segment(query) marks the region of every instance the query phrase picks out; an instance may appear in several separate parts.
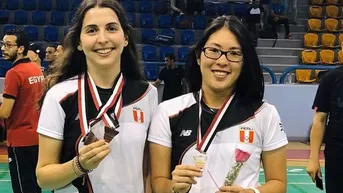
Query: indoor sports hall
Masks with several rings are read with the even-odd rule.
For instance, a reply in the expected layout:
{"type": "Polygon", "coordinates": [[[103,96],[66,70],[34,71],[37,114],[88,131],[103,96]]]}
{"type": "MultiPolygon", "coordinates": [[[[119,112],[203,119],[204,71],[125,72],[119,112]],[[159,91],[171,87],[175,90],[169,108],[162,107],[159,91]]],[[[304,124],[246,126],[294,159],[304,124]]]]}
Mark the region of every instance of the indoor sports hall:
{"type": "MultiPolygon", "coordinates": [[[[277,39],[272,33],[266,23],[258,26],[257,30],[251,32],[252,36],[256,38],[256,48],[264,74],[265,84],[265,100],[276,106],[282,120],[284,129],[290,142],[287,146],[287,166],[288,188],[287,193],[324,193],[316,187],[306,172],[306,166],[310,156],[309,133],[314,113],[312,105],[318,86],[320,78],[319,72],[331,70],[343,63],[343,56],[340,45],[343,40],[343,35],[340,31],[343,27],[340,19],[343,15],[342,0],[280,0],[286,7],[290,36],[285,31],[283,24],[277,25],[277,39]],[[290,6],[291,1],[296,4],[290,6]]],[[[245,22],[247,17],[247,11],[252,4],[250,0],[201,0],[204,4],[200,11],[186,14],[171,14],[171,0],[120,0],[121,4],[125,8],[128,20],[135,30],[135,36],[139,54],[143,64],[145,77],[152,83],[157,79],[160,71],[165,65],[165,56],[170,53],[174,54],[177,65],[183,67],[185,62],[189,47],[198,41],[207,25],[212,19],[220,15],[235,15],[245,22]]],[[[45,48],[59,45],[68,31],[68,24],[73,21],[73,15],[82,0],[0,0],[0,33],[1,39],[6,30],[16,28],[24,30],[29,36],[31,42],[41,43],[45,48]]],[[[4,140],[4,131],[2,134],[0,149],[0,193],[12,193],[8,164],[7,149],[4,140]]],[[[13,64],[0,57],[0,93],[4,88],[4,77],[13,64]]],[[[259,2],[264,8],[268,8],[271,2],[260,0],[259,2]]],[[[164,85],[162,81],[158,88],[160,102],[164,85]]],[[[49,64],[45,58],[41,66],[47,70],[49,64]]],[[[260,183],[264,184],[263,167],[260,172],[260,183]]],[[[324,165],[324,156],[322,151],[320,157],[322,168],[324,165]]],[[[261,23],[266,22],[265,18],[261,18],[261,23]]]]}

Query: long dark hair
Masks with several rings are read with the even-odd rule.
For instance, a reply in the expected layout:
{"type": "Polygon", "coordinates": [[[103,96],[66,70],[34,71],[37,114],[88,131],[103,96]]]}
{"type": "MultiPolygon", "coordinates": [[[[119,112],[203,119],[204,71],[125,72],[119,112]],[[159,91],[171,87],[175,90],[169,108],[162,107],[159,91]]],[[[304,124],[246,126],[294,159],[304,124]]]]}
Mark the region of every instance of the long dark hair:
{"type": "Polygon", "coordinates": [[[70,78],[83,73],[86,71],[87,67],[85,54],[77,50],[80,41],[80,37],[83,20],[87,11],[94,7],[109,8],[115,12],[118,18],[125,35],[128,39],[128,45],[123,50],[121,57],[121,71],[126,79],[137,80],[146,80],[144,77],[142,67],[139,61],[136,45],[133,37],[134,33],[133,28],[130,26],[124,10],[118,1],[114,0],[84,0],[79,7],[76,12],[73,20],[63,41],[63,45],[64,51],[60,58],[57,59],[52,65],[51,71],[45,80],[45,90],[39,104],[41,106],[47,91],[53,86],[70,78]]]}
{"type": "Polygon", "coordinates": [[[245,99],[250,102],[259,101],[263,100],[264,90],[264,80],[262,71],[258,57],[251,38],[249,32],[238,18],[234,16],[220,16],[212,21],[210,25],[206,29],[203,36],[197,44],[191,47],[186,63],[186,80],[187,80],[190,92],[196,92],[201,89],[202,81],[202,75],[197,61],[200,57],[202,49],[212,34],[224,27],[230,30],[236,37],[238,41],[241,46],[244,59],[243,60],[243,65],[241,73],[237,81],[235,92],[241,99],[245,99]]]}

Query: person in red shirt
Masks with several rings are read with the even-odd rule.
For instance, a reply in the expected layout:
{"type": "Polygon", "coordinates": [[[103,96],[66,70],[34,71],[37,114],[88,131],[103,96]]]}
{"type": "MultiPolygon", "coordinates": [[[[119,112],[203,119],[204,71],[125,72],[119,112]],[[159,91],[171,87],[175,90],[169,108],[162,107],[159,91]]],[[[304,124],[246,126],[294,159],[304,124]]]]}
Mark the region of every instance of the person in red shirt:
{"type": "Polygon", "coordinates": [[[32,62],[27,56],[29,45],[29,40],[26,34],[22,31],[18,29],[13,29],[6,32],[1,43],[2,56],[5,60],[13,62],[12,68],[6,73],[2,104],[0,108],[0,118],[6,119],[7,137],[8,157],[13,193],[41,193],[41,188],[37,185],[35,171],[38,158],[38,135],[36,131],[38,123],[39,111],[36,105],[43,90],[43,83],[44,77],[39,66],[32,62]]]}

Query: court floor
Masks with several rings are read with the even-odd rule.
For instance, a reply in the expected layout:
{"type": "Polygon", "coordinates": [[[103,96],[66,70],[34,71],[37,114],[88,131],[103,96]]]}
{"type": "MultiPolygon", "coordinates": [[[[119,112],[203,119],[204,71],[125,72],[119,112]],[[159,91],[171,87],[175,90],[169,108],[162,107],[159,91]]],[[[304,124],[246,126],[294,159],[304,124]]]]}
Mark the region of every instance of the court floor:
{"type": "MultiPolygon", "coordinates": [[[[293,143],[288,144],[287,148],[288,170],[287,168],[288,184],[287,193],[321,193],[325,192],[316,188],[314,184],[309,177],[306,172],[305,167],[308,162],[309,153],[309,149],[308,145],[301,143],[293,143]]],[[[10,177],[8,167],[6,161],[7,155],[0,155],[0,193],[12,193],[10,177]]],[[[264,177],[263,168],[260,171],[260,183],[263,184],[264,182],[264,177]]],[[[323,167],[323,160],[320,161],[323,167]]],[[[322,168],[322,173],[324,173],[324,168],[322,168]]],[[[44,191],[44,193],[49,193],[49,191],[44,191]]],[[[324,179],[326,177],[323,175],[324,179]]]]}
{"type": "MultiPolygon", "coordinates": [[[[288,167],[288,188],[287,193],[322,193],[324,192],[316,188],[314,184],[310,179],[307,174],[305,170],[305,167],[297,166],[290,166],[292,167],[288,167]]],[[[7,165],[8,164],[0,164],[0,192],[3,193],[12,193],[11,186],[9,171],[7,165]]],[[[264,175],[263,173],[263,169],[261,169],[260,174],[260,183],[263,184],[264,175]]],[[[44,193],[48,193],[50,191],[44,191],[44,193]]]]}

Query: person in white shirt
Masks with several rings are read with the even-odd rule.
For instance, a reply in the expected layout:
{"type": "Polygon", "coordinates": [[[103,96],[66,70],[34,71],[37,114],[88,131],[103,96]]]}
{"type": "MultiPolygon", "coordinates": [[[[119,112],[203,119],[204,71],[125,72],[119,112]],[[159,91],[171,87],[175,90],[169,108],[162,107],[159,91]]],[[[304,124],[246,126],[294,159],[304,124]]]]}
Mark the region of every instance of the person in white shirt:
{"type": "Polygon", "coordinates": [[[205,31],[203,37],[191,50],[186,66],[186,77],[191,93],[163,102],[158,106],[153,118],[148,137],[150,152],[152,190],[157,193],[209,193],[219,192],[242,193],[286,193],[287,182],[286,167],[286,147],[288,141],[278,113],[274,106],[263,101],[264,89],[264,80],[257,54],[247,30],[238,18],[231,16],[222,16],[215,19],[205,31]],[[260,186],[258,181],[262,161],[266,183],[260,186]]]}

